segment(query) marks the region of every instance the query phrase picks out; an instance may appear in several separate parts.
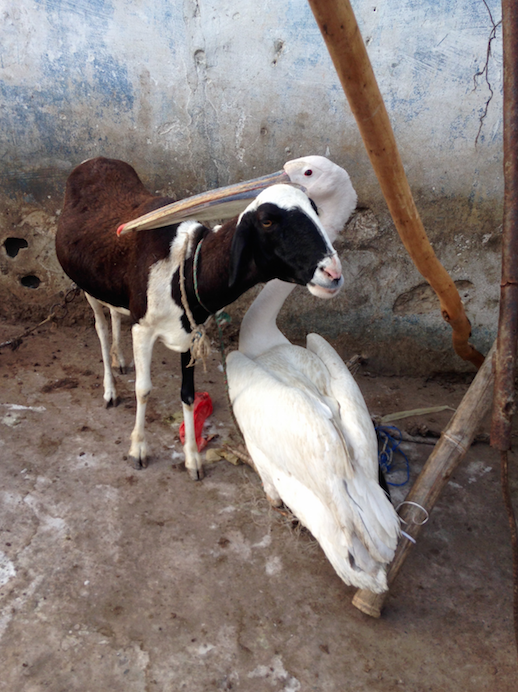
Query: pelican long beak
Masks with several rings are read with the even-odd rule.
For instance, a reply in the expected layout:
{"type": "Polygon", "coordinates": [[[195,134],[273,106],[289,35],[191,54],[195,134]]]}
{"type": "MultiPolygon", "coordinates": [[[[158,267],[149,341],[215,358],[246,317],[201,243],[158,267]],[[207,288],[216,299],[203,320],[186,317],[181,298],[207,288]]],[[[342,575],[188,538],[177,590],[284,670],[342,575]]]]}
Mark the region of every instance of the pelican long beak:
{"type": "Polygon", "coordinates": [[[278,172],[250,180],[209,191],[167,205],[119,226],[117,230],[117,235],[123,235],[131,231],[150,230],[181,222],[190,219],[201,221],[229,218],[239,215],[262,190],[271,185],[279,183],[287,183],[291,180],[283,170],[278,172]]]}

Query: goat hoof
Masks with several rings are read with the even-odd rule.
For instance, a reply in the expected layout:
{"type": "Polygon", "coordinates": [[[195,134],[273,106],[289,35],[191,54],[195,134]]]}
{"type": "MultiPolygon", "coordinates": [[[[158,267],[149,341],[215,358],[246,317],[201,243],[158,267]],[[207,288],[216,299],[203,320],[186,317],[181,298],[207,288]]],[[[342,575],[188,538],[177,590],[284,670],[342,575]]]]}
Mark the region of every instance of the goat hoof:
{"type": "Polygon", "coordinates": [[[192,468],[187,469],[190,479],[194,481],[199,481],[203,479],[204,477],[204,471],[202,466],[198,469],[190,469],[192,468]]]}
{"type": "Polygon", "coordinates": [[[117,407],[120,402],[120,397],[115,397],[117,398],[112,398],[105,402],[105,407],[106,409],[114,407],[117,407]]]}
{"type": "Polygon", "coordinates": [[[142,459],[134,457],[130,457],[130,459],[132,463],[134,469],[138,470],[142,470],[143,468],[147,468],[148,462],[147,464],[147,459],[142,459]]]}

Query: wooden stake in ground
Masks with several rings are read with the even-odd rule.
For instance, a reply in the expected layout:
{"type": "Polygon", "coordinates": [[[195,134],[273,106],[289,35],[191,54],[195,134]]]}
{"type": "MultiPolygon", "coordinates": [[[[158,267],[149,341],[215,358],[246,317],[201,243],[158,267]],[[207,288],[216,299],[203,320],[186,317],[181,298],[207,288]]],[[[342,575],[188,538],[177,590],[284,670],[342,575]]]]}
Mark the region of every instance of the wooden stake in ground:
{"type": "MultiPolygon", "coordinates": [[[[443,433],[401,508],[400,515],[404,523],[403,530],[415,540],[421,529],[424,517],[428,516],[454,470],[471,446],[477,427],[481,420],[491,407],[494,381],[493,358],[496,348],[495,342],[453,417],[443,433]]],[[[370,616],[379,617],[387,594],[375,594],[366,590],[357,590],[352,602],[355,606],[370,616]]],[[[387,572],[387,580],[390,587],[397,575],[412,545],[412,541],[402,536],[398,545],[394,559],[387,572]]]]}
{"type": "Polygon", "coordinates": [[[504,63],[504,210],[502,248],[502,267],[497,352],[495,362],[495,391],[491,432],[491,445],[501,451],[502,491],[509,522],[513,559],[514,604],[513,609],[514,617],[515,639],[518,647],[518,533],[509,485],[508,452],[511,448],[512,423],[516,408],[515,376],[517,361],[518,333],[518,17],[514,0],[502,0],[502,12],[504,63]]]}
{"type": "Polygon", "coordinates": [[[451,325],[454,350],[462,359],[472,362],[478,369],[483,361],[483,356],[468,343],[471,331],[457,288],[433,251],[416,208],[397,147],[394,135],[375,76],[349,0],[308,0],[321,31],[353,113],[394,222],[403,243],[418,270],[433,288],[440,300],[442,317],[451,325]]]}

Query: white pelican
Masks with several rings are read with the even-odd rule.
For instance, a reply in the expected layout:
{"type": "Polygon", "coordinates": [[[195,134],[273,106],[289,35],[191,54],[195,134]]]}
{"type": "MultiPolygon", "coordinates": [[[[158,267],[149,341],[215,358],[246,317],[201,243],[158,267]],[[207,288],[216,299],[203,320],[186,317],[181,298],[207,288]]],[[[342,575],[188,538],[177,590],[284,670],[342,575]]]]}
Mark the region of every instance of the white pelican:
{"type": "MultiPolygon", "coordinates": [[[[359,387],[336,351],[318,334],[307,335],[307,349],[291,344],[275,325],[278,312],[294,286],[275,279],[267,284],[249,308],[242,322],[238,351],[231,353],[227,361],[227,375],[233,409],[269,501],[276,506],[283,502],[318,541],[337,573],[346,583],[376,592],[384,592],[387,588],[385,568],[393,557],[399,533],[399,519],[392,505],[379,484],[376,433],[359,387]]],[[[355,208],[356,194],[346,172],[325,158],[312,156],[289,162],[284,168],[292,181],[302,183],[318,209],[320,218],[332,242],[355,208]]]]}

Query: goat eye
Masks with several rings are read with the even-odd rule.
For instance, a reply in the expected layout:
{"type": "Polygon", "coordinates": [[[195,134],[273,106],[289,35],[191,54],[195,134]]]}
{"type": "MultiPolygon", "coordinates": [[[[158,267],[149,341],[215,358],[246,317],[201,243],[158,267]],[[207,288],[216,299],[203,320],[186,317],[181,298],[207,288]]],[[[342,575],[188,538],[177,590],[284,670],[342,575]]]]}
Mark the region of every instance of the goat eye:
{"type": "Polygon", "coordinates": [[[312,175],[313,173],[314,172],[310,169],[309,169],[304,172],[304,175],[308,177],[312,175]]]}
{"type": "Polygon", "coordinates": [[[262,225],[264,228],[268,228],[271,227],[272,223],[272,221],[267,219],[262,221],[262,225]]]}

